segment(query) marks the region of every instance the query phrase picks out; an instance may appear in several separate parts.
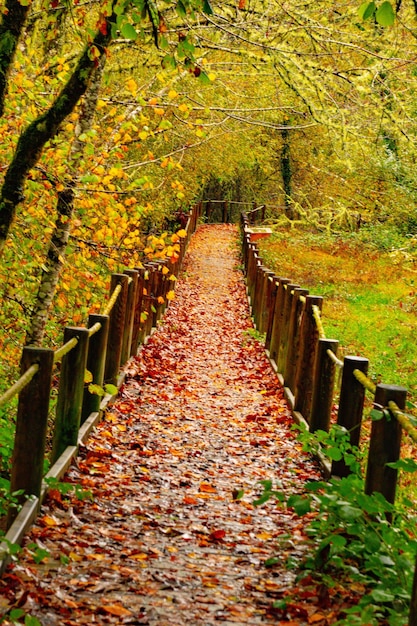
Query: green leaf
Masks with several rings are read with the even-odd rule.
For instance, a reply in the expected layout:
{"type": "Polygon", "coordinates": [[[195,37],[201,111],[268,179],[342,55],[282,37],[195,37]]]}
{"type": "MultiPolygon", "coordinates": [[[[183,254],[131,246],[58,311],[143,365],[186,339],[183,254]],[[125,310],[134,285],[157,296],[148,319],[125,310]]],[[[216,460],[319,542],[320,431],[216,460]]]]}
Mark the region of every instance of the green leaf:
{"type": "Polygon", "coordinates": [[[118,394],[118,390],[117,386],[110,384],[106,384],[104,387],[106,393],[110,395],[114,395],[118,394]]]}
{"type": "Polygon", "coordinates": [[[211,83],[209,76],[204,72],[202,71],[198,77],[198,80],[204,84],[206,84],[206,85],[211,83]]]}
{"type": "Polygon", "coordinates": [[[375,2],[371,1],[373,2],[366,2],[361,5],[358,10],[359,17],[364,20],[368,19],[375,13],[376,9],[376,7],[375,2]]]}
{"type": "Polygon", "coordinates": [[[176,65],[176,61],[174,57],[170,55],[165,55],[162,61],[162,67],[164,68],[171,69],[175,69],[176,65]]]}
{"type": "Polygon", "coordinates": [[[162,120],[158,127],[159,130],[164,130],[171,129],[172,127],[172,123],[168,120],[162,120]]]}
{"type": "Polygon", "coordinates": [[[370,595],[374,601],[379,603],[382,602],[390,602],[396,597],[390,591],[382,589],[374,589],[370,594],[370,595]]]}
{"type": "Polygon", "coordinates": [[[129,23],[125,23],[121,28],[121,33],[124,38],[131,40],[136,40],[138,36],[137,32],[133,26],[129,23]]]}
{"type": "Polygon", "coordinates": [[[297,495],[293,495],[295,496],[290,496],[287,502],[287,506],[294,509],[295,513],[300,516],[301,516],[311,511],[311,503],[310,499],[297,495]]]}
{"type": "Polygon", "coordinates": [[[214,12],[211,5],[209,0],[203,0],[203,12],[208,15],[213,15],[214,12]]]}
{"type": "Polygon", "coordinates": [[[182,1],[180,0],[177,3],[176,7],[176,11],[179,16],[183,18],[186,17],[187,11],[186,13],[186,9],[182,1]]]}
{"type": "Polygon", "coordinates": [[[329,539],[329,543],[336,547],[341,548],[342,548],[346,545],[347,541],[347,539],[343,536],[339,534],[333,534],[335,535],[331,535],[329,539]]]}
{"type": "Polygon", "coordinates": [[[25,617],[25,621],[24,622],[25,626],[42,626],[41,622],[35,617],[30,615],[26,615],[25,617]]]}
{"type": "Polygon", "coordinates": [[[341,450],[336,447],[332,447],[325,450],[325,453],[328,458],[332,460],[337,461],[341,460],[343,458],[343,454],[341,450]]]}
{"type": "Polygon", "coordinates": [[[396,469],[404,470],[404,471],[413,473],[417,471],[417,462],[410,458],[404,458],[406,459],[401,459],[395,462],[387,463],[386,465],[391,468],[396,469]]]}
{"type": "Polygon", "coordinates": [[[100,397],[104,396],[104,392],[105,393],[103,389],[100,385],[91,383],[88,387],[88,390],[91,394],[100,396],[100,397]]]}
{"type": "Polygon", "coordinates": [[[370,415],[372,421],[378,421],[382,419],[384,415],[382,411],[374,408],[374,409],[371,410],[370,415]]]}
{"type": "Polygon", "coordinates": [[[263,504],[269,500],[272,496],[272,493],[268,491],[266,491],[256,500],[251,503],[255,506],[259,506],[263,504]]]}
{"type": "Polygon", "coordinates": [[[346,504],[344,505],[340,506],[339,510],[339,514],[341,518],[346,520],[349,521],[356,519],[362,516],[362,510],[356,507],[346,504]]]}
{"type": "Polygon", "coordinates": [[[385,0],[376,12],[376,19],[378,23],[382,26],[392,26],[395,21],[395,12],[390,2],[385,0]]]}
{"type": "Polygon", "coordinates": [[[267,559],[266,559],[264,563],[264,566],[267,567],[271,567],[275,565],[280,562],[280,559],[277,557],[271,557],[267,559]]]}
{"type": "Polygon", "coordinates": [[[271,491],[273,485],[272,480],[269,479],[260,481],[258,482],[264,487],[265,491],[271,491]]]}

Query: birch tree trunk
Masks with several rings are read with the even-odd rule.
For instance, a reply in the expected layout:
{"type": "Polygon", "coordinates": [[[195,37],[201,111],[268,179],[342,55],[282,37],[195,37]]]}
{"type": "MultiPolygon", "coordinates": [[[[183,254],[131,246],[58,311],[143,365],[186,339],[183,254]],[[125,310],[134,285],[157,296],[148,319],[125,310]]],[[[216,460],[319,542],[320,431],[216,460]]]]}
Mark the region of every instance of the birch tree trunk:
{"type": "Polygon", "coordinates": [[[57,216],[50,242],[46,260],[43,266],[40,285],[31,316],[29,329],[26,338],[25,345],[38,345],[42,342],[48,317],[49,310],[53,300],[64,261],[66,249],[69,237],[74,208],[74,198],[77,179],[77,163],[83,155],[84,143],[78,138],[90,129],[95,112],[106,59],[104,54],[94,72],[89,86],[85,94],[76,131],[76,137],[73,143],[70,156],[71,170],[68,175],[64,189],[57,194],[57,216]]]}

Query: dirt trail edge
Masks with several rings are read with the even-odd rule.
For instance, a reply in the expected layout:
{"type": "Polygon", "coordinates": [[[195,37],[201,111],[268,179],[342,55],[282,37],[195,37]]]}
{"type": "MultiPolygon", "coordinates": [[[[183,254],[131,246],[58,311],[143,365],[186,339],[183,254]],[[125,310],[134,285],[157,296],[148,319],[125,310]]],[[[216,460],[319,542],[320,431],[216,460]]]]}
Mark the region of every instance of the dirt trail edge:
{"type": "MultiPolygon", "coordinates": [[[[260,492],[259,480],[274,479],[289,493],[301,490],[304,481],[318,476],[315,466],[303,453],[290,430],[292,420],[278,382],[262,350],[248,331],[251,327],[242,274],[237,268],[237,231],[232,225],[200,226],[191,243],[173,301],[164,321],[129,368],[127,380],[118,400],[92,435],[66,480],[92,492],[92,499],[78,499],[53,489],[31,533],[20,561],[10,568],[0,584],[0,617],[16,607],[37,618],[42,625],[141,624],[164,626],[288,623],[288,618],[272,606],[294,585],[294,576],[283,567],[288,555],[302,554],[303,521],[292,512],[280,509],[272,502],[257,508],[251,503],[260,492]],[[265,560],[278,554],[281,563],[267,570],[265,560]],[[242,488],[246,492],[242,499],[235,499],[242,488]]],[[[321,623],[319,611],[309,604],[302,614],[290,616],[291,624],[321,623]]]]}

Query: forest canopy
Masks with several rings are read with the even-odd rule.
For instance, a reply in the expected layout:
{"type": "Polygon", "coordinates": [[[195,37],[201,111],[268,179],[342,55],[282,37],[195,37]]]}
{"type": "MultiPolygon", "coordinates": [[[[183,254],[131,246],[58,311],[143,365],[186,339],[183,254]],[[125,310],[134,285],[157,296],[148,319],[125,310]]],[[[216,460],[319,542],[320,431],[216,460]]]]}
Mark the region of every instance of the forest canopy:
{"type": "Polygon", "coordinates": [[[169,254],[172,234],[179,225],[175,217],[197,200],[215,197],[238,202],[265,203],[271,223],[292,219],[320,229],[355,228],[374,222],[390,224],[412,237],[417,233],[415,154],[416,116],[416,4],[411,1],[361,3],[325,0],[321,2],[242,0],[227,2],[212,0],[27,1],[5,0],[0,29],[0,155],[1,175],[0,224],[2,329],[0,340],[3,379],[13,378],[23,343],[58,343],[63,325],[84,323],[88,312],[98,312],[112,271],[138,266],[144,258],[169,254]]]}

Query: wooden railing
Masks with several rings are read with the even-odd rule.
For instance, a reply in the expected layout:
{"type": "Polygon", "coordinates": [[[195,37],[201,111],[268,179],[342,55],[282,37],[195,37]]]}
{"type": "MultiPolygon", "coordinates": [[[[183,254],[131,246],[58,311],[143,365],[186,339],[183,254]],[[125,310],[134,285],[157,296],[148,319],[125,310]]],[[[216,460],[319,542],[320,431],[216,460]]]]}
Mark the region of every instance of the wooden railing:
{"type": "MultiPolygon", "coordinates": [[[[359,446],[360,442],[366,390],[371,393],[374,410],[380,411],[379,419],[372,421],[369,444],[365,485],[365,493],[370,494],[377,492],[383,494],[387,501],[393,504],[396,492],[398,470],[388,466],[400,459],[402,431],[406,431],[413,441],[417,443],[417,430],[405,412],[407,391],[404,387],[380,383],[375,386],[367,376],[369,360],[358,356],[345,356],[342,362],[337,356],[339,341],[325,337],[321,316],[323,298],[309,293],[289,278],[277,276],[264,265],[254,235],[251,225],[254,221],[246,213],[242,213],[242,251],[246,277],[248,298],[255,327],[265,338],[265,349],[272,365],[283,385],[295,419],[306,426],[312,432],[319,430],[329,431],[335,397],[335,383],[336,373],[341,370],[341,384],[338,401],[337,424],[348,431],[351,445],[359,446]]],[[[343,459],[330,463],[321,457],[322,466],[327,477],[333,476],[346,477],[350,471],[343,459]]],[[[409,625],[417,626],[417,565],[416,561],[409,625]]]]}
{"type": "Polygon", "coordinates": [[[63,346],[57,350],[34,347],[24,347],[21,362],[21,378],[0,399],[0,407],[18,395],[16,427],[11,476],[11,494],[21,491],[20,504],[24,503],[20,513],[15,505],[9,508],[8,531],[0,550],[0,574],[7,561],[7,554],[2,556],[1,551],[7,552],[8,544],[19,543],[24,529],[33,521],[47,489],[43,474],[44,463],[46,455],[45,448],[50,410],[50,398],[55,364],[60,363],[58,394],[52,438],[52,466],[45,479],[61,476],[76,453],[79,443],[85,439],[99,418],[103,408],[112,398],[123,381],[122,367],[147,339],[161,318],[168,303],[166,297],[173,284],[168,278],[178,275],[189,239],[195,230],[202,206],[196,204],[190,212],[186,228],[186,237],[180,239],[180,247],[176,260],[146,262],[143,267],[112,275],[109,300],[102,314],[89,316],[87,328],[77,327],[65,327],[63,346]],[[112,390],[104,396],[90,393],[86,381],[86,371],[90,382],[102,390],[110,386],[112,390]]]}

